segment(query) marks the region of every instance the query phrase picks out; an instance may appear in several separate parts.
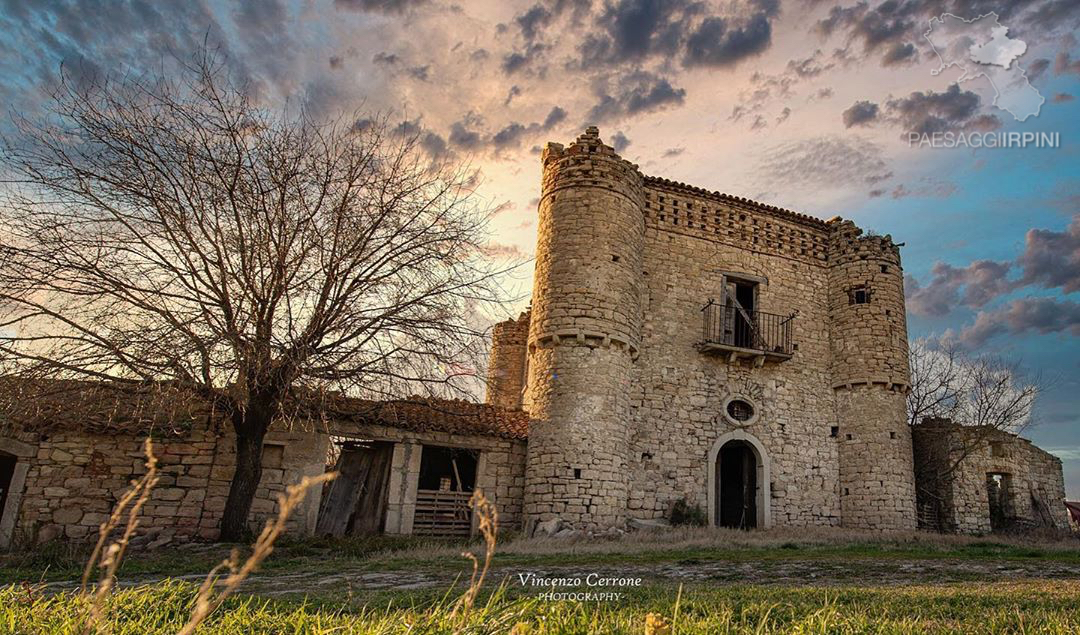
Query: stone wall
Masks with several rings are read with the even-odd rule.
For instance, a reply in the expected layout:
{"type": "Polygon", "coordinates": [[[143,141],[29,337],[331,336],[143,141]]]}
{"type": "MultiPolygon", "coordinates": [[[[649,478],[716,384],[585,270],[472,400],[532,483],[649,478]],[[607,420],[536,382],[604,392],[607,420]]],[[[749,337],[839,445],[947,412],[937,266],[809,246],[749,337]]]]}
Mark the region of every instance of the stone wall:
{"type": "Polygon", "coordinates": [[[543,152],[543,182],[539,207],[538,242],[529,337],[530,356],[526,408],[531,416],[527,462],[525,507],[529,522],[559,517],[572,526],[583,529],[619,524],[625,520],[628,476],[627,455],[629,400],[626,388],[627,374],[640,345],[642,283],[640,275],[643,255],[642,178],[635,165],[620,159],[611,147],[601,143],[596,128],[590,128],[568,147],[550,143],[543,152]]]}
{"type": "MultiPolygon", "coordinates": [[[[384,426],[335,421],[321,424],[319,431],[275,429],[266,434],[262,478],[253,502],[249,526],[256,532],[278,512],[277,498],[287,486],[326,471],[330,434],[394,442],[386,531],[409,534],[423,444],[474,449],[479,452],[476,483],[496,505],[503,529],[520,528],[525,480],[525,441],[486,436],[437,432],[418,432],[384,426]]],[[[13,445],[30,449],[19,460],[25,467],[24,485],[10,497],[2,522],[11,525],[9,544],[58,540],[85,542],[97,540],[97,529],[132,482],[145,473],[143,438],[128,434],[93,434],[70,431],[41,435],[25,432],[16,439],[0,439],[0,451],[13,445]]],[[[202,425],[177,437],[154,438],[154,450],[159,462],[160,481],[142,512],[136,545],[216,539],[234,468],[234,445],[231,433],[202,425]]],[[[288,532],[308,535],[315,530],[322,491],[312,491],[288,521],[288,532]]]]}
{"type": "MultiPolygon", "coordinates": [[[[28,466],[12,538],[12,544],[60,539],[78,542],[97,540],[97,529],[132,482],[146,472],[142,437],[123,434],[90,434],[76,430],[47,434],[21,433],[17,440],[36,448],[36,454],[25,459],[28,466]]],[[[203,425],[185,433],[181,439],[174,436],[153,439],[161,479],[142,512],[138,543],[159,544],[216,538],[234,468],[232,436],[203,425]]],[[[268,433],[265,444],[279,448],[265,453],[274,463],[265,466],[253,506],[250,525],[254,531],[277,512],[276,495],[306,474],[322,473],[325,454],[325,435],[278,430],[268,433]]],[[[313,531],[319,498],[310,496],[289,521],[290,531],[313,531]]]]}
{"type": "Polygon", "coordinates": [[[866,236],[850,221],[833,222],[829,245],[829,286],[830,364],[839,428],[840,486],[844,526],[871,529],[914,529],[916,525],[914,481],[910,433],[906,418],[905,400],[909,384],[907,329],[900,252],[889,236],[866,236]]]}
{"type": "Polygon", "coordinates": [[[526,347],[530,320],[528,312],[521,314],[517,320],[507,320],[496,324],[493,328],[490,356],[487,376],[486,403],[506,409],[520,409],[522,402],[522,393],[525,383],[526,347]]]}
{"type": "Polygon", "coordinates": [[[709,465],[719,440],[748,433],[765,449],[761,461],[770,465],[770,482],[758,484],[771,505],[771,524],[794,526],[840,524],[837,443],[831,432],[836,424],[828,363],[829,345],[827,315],[828,273],[823,260],[828,228],[822,221],[766,210],[756,210],[741,200],[657,179],[647,180],[645,214],[647,226],[645,247],[642,346],[631,375],[632,432],[629,471],[631,475],[630,516],[654,518],[668,514],[673,503],[681,498],[709,510],[709,465]],[[760,311],[781,315],[799,314],[792,323],[795,352],[790,360],[757,365],[750,360],[731,361],[727,356],[700,352],[697,345],[702,339],[702,308],[709,300],[722,298],[722,273],[759,278],[757,305],[760,311]],[[747,424],[734,422],[724,415],[724,402],[732,396],[743,397],[757,408],[757,416],[747,424]]]}
{"type": "Polygon", "coordinates": [[[959,426],[943,420],[925,422],[913,428],[913,437],[921,527],[959,533],[987,533],[992,530],[987,479],[988,474],[1004,474],[1008,494],[1005,509],[1006,530],[1050,526],[1060,529],[1068,529],[1068,515],[1064,505],[1065,496],[1061,460],[1040,449],[1027,440],[998,430],[959,426]]]}
{"type": "Polygon", "coordinates": [[[539,520],[558,516],[570,524],[588,527],[619,523],[621,503],[630,517],[663,517],[680,498],[709,510],[713,467],[720,443],[735,438],[751,441],[767,483],[759,483],[759,508],[770,508],[765,522],[787,525],[840,525],[897,529],[915,526],[911,451],[903,405],[907,385],[906,330],[899,251],[888,237],[865,237],[851,222],[823,221],[771,206],[641,174],[601,142],[593,127],[567,148],[551,143],[545,151],[525,407],[531,418],[525,513],[539,520]],[[757,282],[756,310],[793,319],[793,356],[748,358],[702,352],[704,305],[722,297],[724,275],[757,282]],[[732,396],[751,402],[758,414],[748,422],[732,421],[723,411],[732,396]],[[857,286],[869,291],[870,305],[848,304],[857,286]]]}
{"type": "Polygon", "coordinates": [[[423,445],[464,448],[479,451],[476,484],[495,505],[499,515],[499,526],[504,529],[519,529],[521,525],[525,480],[526,443],[522,440],[476,435],[440,432],[420,432],[380,425],[348,422],[332,422],[327,431],[335,437],[346,437],[391,442],[395,444],[392,458],[385,532],[395,534],[411,534],[423,445]]]}

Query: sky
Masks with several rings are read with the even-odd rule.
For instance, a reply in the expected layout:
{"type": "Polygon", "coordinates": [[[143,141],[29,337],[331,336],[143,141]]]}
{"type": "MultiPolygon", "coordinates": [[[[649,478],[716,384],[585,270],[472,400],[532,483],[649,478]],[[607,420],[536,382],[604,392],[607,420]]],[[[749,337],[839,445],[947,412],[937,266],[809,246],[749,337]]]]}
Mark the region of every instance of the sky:
{"type": "MultiPolygon", "coordinates": [[[[206,42],[220,51],[230,67],[265,103],[301,106],[316,117],[366,117],[386,112],[419,135],[431,157],[467,163],[479,176],[478,195],[495,210],[491,252],[529,258],[535,249],[540,147],[548,141],[569,142],[588,125],[599,125],[602,137],[644,172],[828,218],[837,215],[902,242],[911,336],[947,338],[974,352],[1004,355],[1047,380],[1026,436],[1063,459],[1069,499],[1080,500],[1080,7],[1076,0],[908,0],[827,2],[822,0],[467,0],[266,0],[258,2],[93,2],[0,0],[0,98],[7,115],[38,113],[61,66],[68,74],[140,75],[162,67],[163,60],[185,58],[206,42]],[[994,12],[1011,72],[1030,84],[1043,99],[1036,115],[1021,117],[995,105],[995,86],[985,75],[959,81],[966,71],[958,65],[942,66],[956,51],[937,51],[926,36],[932,18],[948,13],[970,21],[994,12]],[[910,136],[936,133],[1057,132],[1059,147],[963,148],[912,146],[910,136]]],[[[526,305],[532,271],[524,271],[512,284],[522,299],[508,314],[526,305]]],[[[10,131],[10,117],[4,116],[0,132],[10,131]]]]}

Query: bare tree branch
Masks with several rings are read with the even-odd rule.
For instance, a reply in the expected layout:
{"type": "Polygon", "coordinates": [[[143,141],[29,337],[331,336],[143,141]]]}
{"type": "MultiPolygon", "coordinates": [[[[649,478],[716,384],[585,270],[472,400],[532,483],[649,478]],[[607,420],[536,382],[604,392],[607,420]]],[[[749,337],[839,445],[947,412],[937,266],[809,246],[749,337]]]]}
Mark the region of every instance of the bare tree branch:
{"type": "MultiPolygon", "coordinates": [[[[259,474],[262,438],[289,390],[335,388],[363,395],[464,392],[463,375],[445,370],[477,356],[483,345],[477,314],[502,299],[499,268],[484,256],[489,214],[476,200],[467,168],[431,162],[420,150],[418,136],[404,134],[383,115],[359,130],[350,118],[315,122],[305,112],[271,111],[257,106],[244,86],[233,84],[213,51],[200,51],[179,76],[74,82],[62,77],[44,119],[18,119],[19,137],[4,140],[4,169],[16,177],[3,195],[0,219],[6,230],[0,242],[0,371],[24,376],[134,383],[164,381],[203,397],[230,416],[237,435],[238,467],[229,501],[246,515],[259,474]]],[[[225,534],[235,538],[243,522],[226,514],[225,534]]]]}

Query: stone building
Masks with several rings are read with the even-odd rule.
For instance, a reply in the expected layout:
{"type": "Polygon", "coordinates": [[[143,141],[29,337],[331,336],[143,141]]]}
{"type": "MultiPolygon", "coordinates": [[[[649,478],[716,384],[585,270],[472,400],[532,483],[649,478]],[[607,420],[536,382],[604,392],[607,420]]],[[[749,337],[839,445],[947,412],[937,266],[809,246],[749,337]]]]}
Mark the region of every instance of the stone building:
{"type": "Polygon", "coordinates": [[[1061,460],[1035,446],[1029,441],[996,429],[961,426],[944,419],[924,420],[912,429],[920,527],[955,533],[983,533],[1039,527],[1069,527],[1068,511],[1063,504],[1064,490],[1061,460]]]}
{"type": "MultiPolygon", "coordinates": [[[[570,145],[550,144],[544,149],[533,297],[529,312],[494,326],[486,404],[420,399],[377,402],[335,396],[297,398],[288,423],[278,424],[265,441],[263,475],[251,518],[253,528],[276,511],[275,495],[302,476],[333,468],[342,473],[291,520],[297,533],[468,534],[474,524],[465,503],[476,488],[495,500],[502,527],[598,530],[669,516],[676,503],[700,508],[712,525],[744,528],[816,525],[888,530],[916,529],[932,492],[941,520],[921,525],[949,531],[988,531],[1007,519],[1066,526],[1060,462],[1023,440],[1003,438],[969,460],[948,480],[916,485],[918,474],[904,405],[910,382],[900,246],[838,218],[822,220],[749,200],[644,175],[589,129],[570,145]],[[997,475],[1004,493],[991,500],[986,475],[997,475]]],[[[26,541],[88,539],[140,467],[142,437],[154,436],[165,479],[145,509],[143,540],[152,543],[215,538],[234,464],[231,430],[215,413],[115,394],[90,385],[79,402],[45,403],[35,421],[0,421],[0,546],[26,541]]],[[[917,452],[947,447],[933,440],[959,438],[965,430],[915,427],[917,452]]]]}
{"type": "MultiPolygon", "coordinates": [[[[277,512],[277,497],[290,484],[333,468],[341,475],[321,492],[308,496],[289,521],[289,531],[299,534],[347,534],[381,532],[405,534],[467,535],[473,527],[467,504],[473,489],[482,489],[495,503],[507,527],[519,526],[523,495],[527,415],[483,404],[418,398],[388,401],[370,401],[325,395],[291,404],[289,421],[276,424],[264,440],[262,477],[252,508],[250,527],[256,531],[277,512]]],[[[144,438],[151,437],[161,479],[142,511],[136,544],[145,546],[216,538],[235,464],[233,435],[226,419],[176,396],[153,397],[91,384],[56,390],[28,390],[15,380],[0,382],[5,400],[34,398],[39,404],[34,417],[0,417],[0,548],[29,543],[97,540],[97,529],[134,479],[145,473],[144,438]]]]}
{"type": "MultiPolygon", "coordinates": [[[[645,175],[601,141],[596,128],[589,128],[570,145],[550,144],[544,149],[532,310],[495,328],[488,403],[525,409],[530,419],[523,508],[526,528],[549,520],[583,530],[666,516],[677,501],[702,508],[711,524],[738,527],[822,525],[891,530],[917,528],[915,473],[911,432],[904,407],[910,381],[900,247],[888,236],[869,235],[842,218],[821,220],[772,206],[645,175]]],[[[1060,463],[1031,461],[1028,469],[1058,475],[1045,481],[1046,501],[1060,509],[1063,498],[1060,463]]]]}

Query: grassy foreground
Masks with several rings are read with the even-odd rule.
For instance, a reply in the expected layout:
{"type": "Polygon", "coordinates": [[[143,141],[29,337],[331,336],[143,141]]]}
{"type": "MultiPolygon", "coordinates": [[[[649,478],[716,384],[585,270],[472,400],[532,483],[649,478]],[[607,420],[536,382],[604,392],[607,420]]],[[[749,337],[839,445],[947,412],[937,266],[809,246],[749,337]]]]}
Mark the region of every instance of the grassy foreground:
{"type": "MultiPolygon", "coordinates": [[[[654,634],[789,633],[1080,633],[1080,582],[1060,581],[871,588],[736,587],[683,589],[657,588],[634,591],[617,601],[586,603],[543,600],[535,595],[512,594],[501,588],[481,600],[468,616],[453,615],[453,597],[430,601],[399,594],[394,602],[360,609],[326,603],[277,601],[250,597],[232,598],[198,632],[209,634],[292,633],[333,634],[404,633],[646,633],[646,614],[662,614],[672,630],[653,630],[654,634]]],[[[118,635],[146,635],[175,632],[186,620],[196,588],[190,584],[169,581],[120,591],[108,600],[108,620],[101,628],[118,635]]],[[[0,590],[0,633],[70,633],[78,631],[83,600],[70,594],[41,595],[25,587],[12,585],[0,590]]]]}
{"type": "MultiPolygon", "coordinates": [[[[682,527],[660,532],[643,532],[616,539],[527,539],[513,536],[501,537],[494,561],[497,567],[523,567],[681,563],[686,562],[758,562],[800,559],[858,561],[915,560],[996,561],[1031,561],[1075,564],[1080,572],[1080,536],[952,536],[917,532],[875,533],[825,528],[770,529],[747,532],[727,529],[682,527]]],[[[352,571],[467,571],[468,563],[459,556],[463,549],[477,549],[479,542],[396,536],[374,536],[339,539],[320,538],[282,539],[259,571],[271,575],[301,571],[335,573],[346,567],[352,571]]],[[[89,555],[88,547],[56,542],[30,549],[0,554],[0,584],[68,580],[80,577],[89,555]]],[[[117,572],[122,578],[204,574],[226,557],[234,545],[192,545],[147,552],[131,552],[117,572]]]]}

